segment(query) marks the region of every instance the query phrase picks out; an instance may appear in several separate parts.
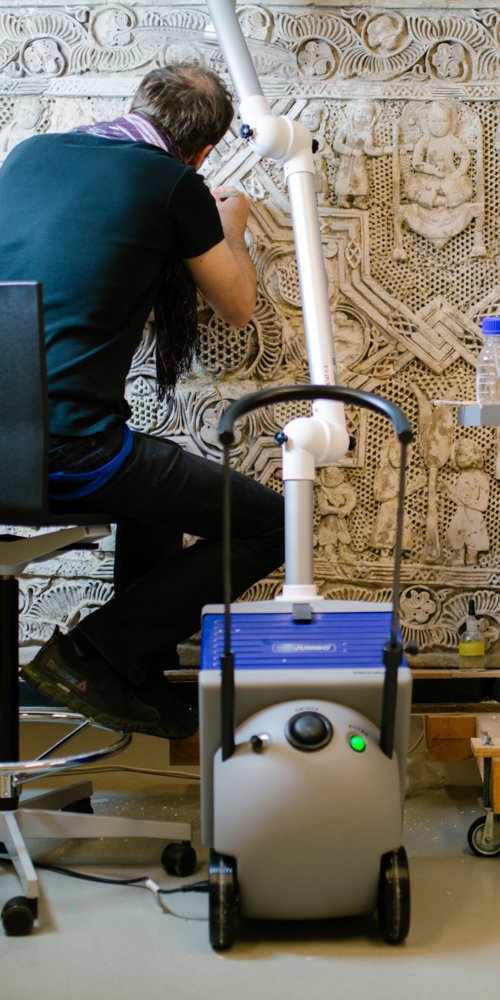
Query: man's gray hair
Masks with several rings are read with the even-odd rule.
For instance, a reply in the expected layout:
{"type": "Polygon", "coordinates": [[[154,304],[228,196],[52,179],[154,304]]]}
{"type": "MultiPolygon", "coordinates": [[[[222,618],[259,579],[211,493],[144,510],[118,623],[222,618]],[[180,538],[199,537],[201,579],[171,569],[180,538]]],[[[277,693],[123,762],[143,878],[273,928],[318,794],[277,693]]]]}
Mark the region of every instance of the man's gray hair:
{"type": "Polygon", "coordinates": [[[234,114],[232,97],[222,80],[212,71],[195,63],[174,65],[152,71],[143,78],[132,100],[131,111],[141,112],[149,117],[176,141],[185,157],[198,153],[208,145],[215,146],[228,129],[234,114]]]}

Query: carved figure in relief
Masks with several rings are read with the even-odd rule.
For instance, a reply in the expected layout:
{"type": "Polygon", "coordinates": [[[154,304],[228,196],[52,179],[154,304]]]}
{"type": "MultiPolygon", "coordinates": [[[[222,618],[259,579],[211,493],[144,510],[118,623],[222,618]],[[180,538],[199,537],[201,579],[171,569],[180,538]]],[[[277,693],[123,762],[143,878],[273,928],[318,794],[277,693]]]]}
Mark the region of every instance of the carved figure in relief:
{"type": "Polygon", "coordinates": [[[456,565],[477,565],[479,553],[490,551],[489,538],[486,524],[483,514],[487,509],[489,497],[489,479],[483,468],[484,459],[482,447],[472,439],[466,438],[457,442],[452,451],[452,462],[458,474],[453,485],[445,482],[440,486],[456,504],[456,509],[446,533],[446,542],[451,554],[451,564],[456,565]]]}
{"type": "Polygon", "coordinates": [[[315,187],[319,206],[330,202],[330,184],[326,156],[332,156],[332,150],[322,134],[322,125],[324,113],[320,107],[313,105],[307,105],[300,114],[300,120],[311,133],[317,144],[317,148],[314,156],[315,176],[315,187]]]}
{"type": "Polygon", "coordinates": [[[319,482],[319,489],[317,493],[318,510],[322,517],[317,536],[318,545],[322,550],[322,556],[328,560],[336,559],[351,564],[356,561],[356,556],[349,548],[352,540],[347,521],[348,517],[356,505],[357,499],[355,489],[345,480],[343,469],[337,466],[330,466],[320,469],[318,478],[319,482]]]}
{"type": "Polygon", "coordinates": [[[418,440],[419,450],[425,464],[428,477],[426,501],[427,505],[424,542],[422,550],[422,559],[427,563],[438,563],[441,558],[441,541],[439,533],[438,520],[437,486],[439,470],[445,466],[451,455],[454,433],[454,413],[450,406],[436,406],[417,383],[411,383],[419,408],[419,429],[418,440]]]}
{"type": "MultiPolygon", "coordinates": [[[[473,218],[478,219],[472,256],[484,255],[485,250],[482,238],[482,224],[483,206],[480,199],[474,201],[474,189],[470,172],[472,161],[471,150],[459,131],[454,107],[446,101],[432,101],[417,117],[420,134],[411,151],[410,169],[403,185],[403,195],[407,203],[395,206],[395,260],[406,260],[406,253],[402,244],[402,222],[417,233],[426,237],[439,249],[452,237],[462,232],[473,218]]],[[[476,166],[476,188],[481,192],[483,182],[481,169],[476,166]]],[[[395,162],[395,190],[400,188],[400,162],[395,162]]],[[[399,148],[399,136],[395,144],[395,155],[405,158],[406,150],[399,148]]]]}
{"type": "Polygon", "coordinates": [[[427,114],[427,129],[416,144],[412,159],[413,172],[406,185],[406,194],[409,200],[426,208],[441,207],[453,208],[469,200],[472,196],[472,182],[467,174],[471,158],[467,146],[454,131],[452,108],[442,101],[435,101],[430,104],[427,114]]]}
{"type": "MultiPolygon", "coordinates": [[[[382,446],[380,453],[379,467],[374,475],[373,493],[375,500],[381,504],[375,517],[369,541],[370,548],[380,552],[381,557],[388,558],[394,548],[396,536],[396,524],[399,490],[400,460],[400,446],[398,440],[387,440],[382,446]]],[[[413,548],[414,540],[414,535],[408,512],[404,512],[402,551],[409,551],[413,548]]],[[[424,488],[427,482],[426,474],[420,473],[412,480],[407,480],[405,494],[407,496],[424,488]]]]}
{"type": "Polygon", "coordinates": [[[365,334],[361,322],[349,312],[345,312],[341,309],[336,309],[332,316],[334,331],[335,354],[341,378],[345,380],[349,372],[353,372],[357,361],[362,357],[365,350],[365,334]]]}
{"type": "Polygon", "coordinates": [[[367,157],[382,155],[392,150],[374,146],[373,129],[380,112],[379,106],[373,101],[355,101],[349,109],[347,121],[336,133],[333,148],[341,156],[335,182],[335,192],[340,208],[351,208],[366,209],[370,207],[367,157]]]}
{"type": "Polygon", "coordinates": [[[16,105],[14,119],[0,131],[0,162],[5,158],[5,154],[11,150],[17,143],[36,134],[42,122],[45,112],[44,102],[36,95],[20,97],[16,105]]]}

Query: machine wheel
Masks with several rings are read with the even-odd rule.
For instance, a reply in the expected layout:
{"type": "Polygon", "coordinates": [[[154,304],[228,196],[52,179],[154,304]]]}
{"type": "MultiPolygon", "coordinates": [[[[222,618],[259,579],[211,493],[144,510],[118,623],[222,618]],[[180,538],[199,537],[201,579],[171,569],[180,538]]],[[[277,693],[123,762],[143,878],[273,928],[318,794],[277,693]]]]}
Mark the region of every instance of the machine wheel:
{"type": "Polygon", "coordinates": [[[25,936],[31,933],[37,913],[37,900],[21,896],[17,896],[12,898],[6,902],[1,912],[1,917],[5,933],[9,936],[25,936]]]}
{"type": "Polygon", "coordinates": [[[402,847],[397,850],[388,852],[382,856],[378,897],[378,916],[383,940],[391,944],[397,944],[402,942],[408,934],[410,918],[410,888],[408,862],[405,849],[402,847]]]}
{"type": "Polygon", "coordinates": [[[195,871],[197,859],[196,852],[189,842],[175,842],[167,845],[162,853],[161,860],[163,867],[168,874],[182,877],[190,875],[195,871]]]}
{"type": "Polygon", "coordinates": [[[486,819],[485,817],[480,817],[471,824],[467,835],[468,843],[471,849],[476,855],[484,857],[494,857],[500,855],[500,841],[493,841],[488,844],[483,841],[483,836],[486,819]]]}
{"type": "Polygon", "coordinates": [[[215,951],[228,950],[234,942],[239,922],[239,897],[237,879],[236,862],[234,858],[219,854],[213,849],[210,854],[209,871],[209,924],[210,944],[215,951]]]}

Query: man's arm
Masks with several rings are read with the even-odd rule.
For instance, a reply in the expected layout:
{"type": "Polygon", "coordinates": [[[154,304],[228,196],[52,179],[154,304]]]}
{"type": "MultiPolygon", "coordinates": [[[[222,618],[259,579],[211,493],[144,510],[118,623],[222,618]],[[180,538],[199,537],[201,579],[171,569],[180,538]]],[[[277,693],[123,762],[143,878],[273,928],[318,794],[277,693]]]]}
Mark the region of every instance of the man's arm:
{"type": "Polygon", "coordinates": [[[224,233],[224,240],[202,255],[184,261],[198,287],[218,316],[229,323],[239,326],[246,326],[253,314],[256,301],[256,278],[255,269],[248,252],[244,237],[249,208],[248,200],[242,193],[230,188],[219,188],[212,191],[216,201],[224,233]]]}

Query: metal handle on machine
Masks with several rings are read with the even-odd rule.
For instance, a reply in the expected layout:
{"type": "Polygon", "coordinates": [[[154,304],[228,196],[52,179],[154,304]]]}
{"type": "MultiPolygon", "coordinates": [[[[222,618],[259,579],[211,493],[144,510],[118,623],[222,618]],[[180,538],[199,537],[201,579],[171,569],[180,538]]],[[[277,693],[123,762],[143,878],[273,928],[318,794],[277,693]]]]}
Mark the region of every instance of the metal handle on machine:
{"type": "Polygon", "coordinates": [[[346,404],[357,405],[379,413],[387,417],[393,423],[395,432],[402,444],[408,444],[413,438],[412,428],[404,412],[395,404],[372,393],[362,390],[339,386],[317,385],[313,384],[301,386],[284,386],[259,391],[245,396],[233,402],[223,414],[219,422],[218,435],[222,444],[232,444],[234,440],[233,426],[237,419],[247,413],[266,405],[278,403],[282,401],[328,399],[346,404]]]}
{"type": "Polygon", "coordinates": [[[402,646],[397,636],[400,572],[402,549],[406,463],[407,447],[413,438],[412,428],[404,412],[393,403],[366,391],[341,386],[308,385],[304,386],[286,386],[258,391],[233,402],[223,414],[218,426],[218,435],[224,450],[223,546],[224,584],[224,650],[222,661],[221,698],[222,752],[223,761],[232,756],[235,747],[234,726],[234,658],[231,648],[230,628],[231,572],[230,550],[231,542],[231,516],[229,452],[234,439],[233,424],[245,414],[261,407],[284,401],[328,399],[369,409],[389,419],[401,444],[401,457],[393,584],[393,603],[390,638],[384,645],[383,658],[385,673],[382,706],[380,745],[383,752],[390,758],[393,751],[397,685],[397,672],[402,656],[402,646]]]}

